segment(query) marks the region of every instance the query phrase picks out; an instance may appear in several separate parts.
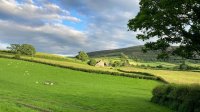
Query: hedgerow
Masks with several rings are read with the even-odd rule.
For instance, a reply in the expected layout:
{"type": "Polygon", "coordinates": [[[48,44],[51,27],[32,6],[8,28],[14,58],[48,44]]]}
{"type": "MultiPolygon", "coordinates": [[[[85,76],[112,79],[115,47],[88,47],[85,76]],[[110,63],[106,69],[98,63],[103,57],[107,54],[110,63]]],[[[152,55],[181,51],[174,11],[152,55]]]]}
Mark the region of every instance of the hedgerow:
{"type": "Polygon", "coordinates": [[[143,72],[129,71],[118,69],[118,71],[126,73],[131,73],[144,76],[148,76],[157,77],[157,80],[162,81],[160,82],[169,83],[167,81],[160,77],[154,75],[150,73],[143,72]]]}
{"type": "Polygon", "coordinates": [[[200,85],[181,85],[170,84],[166,85],[162,85],[155,88],[154,88],[153,92],[153,96],[151,100],[152,102],[167,106],[174,110],[178,112],[200,112],[200,85]]]}

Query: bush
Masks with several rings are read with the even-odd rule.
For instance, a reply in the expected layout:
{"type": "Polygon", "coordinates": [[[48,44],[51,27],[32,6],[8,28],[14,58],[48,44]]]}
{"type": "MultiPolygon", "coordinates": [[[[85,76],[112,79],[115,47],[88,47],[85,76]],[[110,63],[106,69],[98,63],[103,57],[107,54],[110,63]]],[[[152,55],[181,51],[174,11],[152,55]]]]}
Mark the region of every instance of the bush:
{"type": "Polygon", "coordinates": [[[158,66],[155,67],[157,68],[163,68],[163,66],[162,65],[158,65],[158,66]]]}
{"type": "Polygon", "coordinates": [[[97,63],[95,59],[90,59],[90,62],[89,60],[88,65],[95,66],[96,64],[97,63]]]}
{"type": "Polygon", "coordinates": [[[89,58],[89,56],[87,55],[88,54],[82,51],[80,51],[78,55],[77,54],[76,58],[82,61],[87,61],[89,58]]]}
{"type": "Polygon", "coordinates": [[[146,65],[141,64],[140,67],[146,67],[146,65]]]}
{"type": "Polygon", "coordinates": [[[111,65],[114,67],[119,67],[123,64],[119,61],[116,61],[111,65]]]}
{"type": "Polygon", "coordinates": [[[189,67],[184,61],[181,65],[180,63],[179,69],[182,70],[188,70],[189,68],[189,67]]]}
{"type": "Polygon", "coordinates": [[[153,92],[153,96],[151,100],[152,102],[167,106],[174,110],[176,110],[178,112],[199,112],[200,108],[200,86],[198,85],[179,85],[172,84],[168,85],[165,85],[159,86],[155,88],[154,88],[153,92]]]}
{"type": "Polygon", "coordinates": [[[20,59],[20,54],[15,54],[14,57],[16,59],[20,59]]]}

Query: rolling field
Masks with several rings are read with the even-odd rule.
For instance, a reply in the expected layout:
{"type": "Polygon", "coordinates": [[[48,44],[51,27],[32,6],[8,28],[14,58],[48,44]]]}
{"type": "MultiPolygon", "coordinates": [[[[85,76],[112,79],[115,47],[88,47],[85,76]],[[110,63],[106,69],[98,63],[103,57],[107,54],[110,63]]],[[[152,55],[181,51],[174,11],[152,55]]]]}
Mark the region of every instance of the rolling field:
{"type": "Polygon", "coordinates": [[[120,68],[121,70],[128,71],[139,72],[143,72],[152,74],[156,76],[162,77],[164,79],[168,82],[170,83],[183,84],[200,84],[200,72],[184,71],[175,71],[165,70],[161,70],[145,69],[140,68],[128,67],[123,67],[125,68],[120,68]]]}
{"type": "Polygon", "coordinates": [[[161,83],[154,81],[137,79],[115,76],[95,74],[96,73],[88,73],[60,68],[34,63],[16,60],[6,59],[0,58],[0,112],[66,112],[171,112],[168,108],[163,107],[150,102],[150,99],[152,96],[151,92],[154,87],[161,84],[161,83]]]}

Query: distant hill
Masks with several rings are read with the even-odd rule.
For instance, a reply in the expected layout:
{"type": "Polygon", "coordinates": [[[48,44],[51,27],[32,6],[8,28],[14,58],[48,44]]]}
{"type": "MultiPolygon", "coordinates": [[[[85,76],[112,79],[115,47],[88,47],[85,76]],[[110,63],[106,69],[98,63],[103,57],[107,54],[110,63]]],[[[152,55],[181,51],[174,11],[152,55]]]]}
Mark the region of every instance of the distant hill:
{"type": "Polygon", "coordinates": [[[142,47],[144,46],[135,46],[131,47],[125,48],[110,50],[104,50],[100,51],[90,52],[87,54],[91,57],[116,57],[120,56],[121,53],[123,53],[127,55],[131,58],[135,58],[145,60],[156,60],[157,56],[159,52],[157,51],[150,51],[146,53],[143,53],[142,51],[142,47]]]}
{"type": "MultiPolygon", "coordinates": [[[[149,51],[146,53],[145,54],[142,50],[142,47],[145,47],[141,45],[140,46],[136,46],[124,48],[119,49],[107,50],[98,51],[90,52],[86,53],[91,57],[95,58],[102,57],[119,57],[121,53],[123,53],[127,55],[128,57],[129,55],[129,58],[142,60],[147,61],[155,61],[157,60],[157,56],[159,53],[159,51],[149,51]]],[[[181,60],[181,58],[180,57],[170,56],[170,60],[172,61],[177,60],[181,60]]],[[[175,48],[175,46],[171,46],[173,47],[168,48],[168,50],[171,50],[175,48]]]]}

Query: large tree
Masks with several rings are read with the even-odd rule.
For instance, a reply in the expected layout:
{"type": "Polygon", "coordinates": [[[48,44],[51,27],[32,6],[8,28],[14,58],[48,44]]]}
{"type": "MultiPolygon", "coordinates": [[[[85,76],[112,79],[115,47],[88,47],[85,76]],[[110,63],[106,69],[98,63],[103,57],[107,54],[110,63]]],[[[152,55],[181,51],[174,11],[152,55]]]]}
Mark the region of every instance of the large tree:
{"type": "Polygon", "coordinates": [[[200,55],[200,0],[140,0],[140,11],[135,18],[129,20],[128,25],[129,30],[142,32],[141,33],[137,35],[137,38],[144,41],[149,40],[152,38],[157,38],[156,41],[150,42],[146,42],[145,46],[145,50],[160,50],[162,51],[160,55],[158,55],[162,58],[167,58],[169,53],[175,54],[186,58],[195,58],[200,55]],[[175,47],[174,50],[170,50],[170,53],[168,49],[171,45],[178,45],[178,47],[175,47]]]}
{"type": "Polygon", "coordinates": [[[27,55],[35,55],[36,51],[34,47],[35,46],[33,46],[29,44],[11,44],[10,47],[6,47],[9,49],[14,53],[18,54],[27,55]]]}

